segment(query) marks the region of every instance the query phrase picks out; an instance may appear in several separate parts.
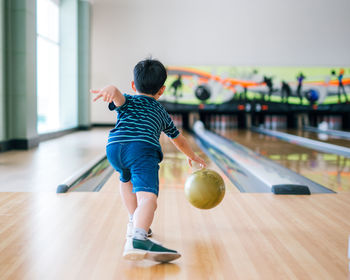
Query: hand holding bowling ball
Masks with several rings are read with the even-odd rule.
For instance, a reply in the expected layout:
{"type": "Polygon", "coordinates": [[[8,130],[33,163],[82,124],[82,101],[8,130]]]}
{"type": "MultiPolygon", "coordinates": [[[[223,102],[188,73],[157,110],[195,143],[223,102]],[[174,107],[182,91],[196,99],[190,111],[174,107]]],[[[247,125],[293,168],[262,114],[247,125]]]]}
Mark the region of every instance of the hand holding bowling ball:
{"type": "Polygon", "coordinates": [[[223,180],[221,176],[216,172],[212,170],[208,169],[201,169],[191,174],[186,181],[185,186],[185,195],[188,201],[194,206],[200,209],[210,209],[216,206],[221,202],[224,197],[225,193],[225,185],[223,180]]]}

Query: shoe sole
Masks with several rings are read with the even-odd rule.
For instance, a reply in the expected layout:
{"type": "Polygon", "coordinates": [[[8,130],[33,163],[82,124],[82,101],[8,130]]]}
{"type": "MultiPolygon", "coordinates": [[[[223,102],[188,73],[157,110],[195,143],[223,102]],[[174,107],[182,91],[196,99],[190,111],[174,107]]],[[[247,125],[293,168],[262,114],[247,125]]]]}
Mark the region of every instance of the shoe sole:
{"type": "Polygon", "coordinates": [[[134,249],[136,250],[131,250],[123,254],[124,259],[132,261],[140,261],[144,259],[150,260],[163,263],[170,262],[177,259],[181,257],[181,254],[177,253],[171,253],[153,252],[149,252],[142,250],[138,250],[134,249]]]}
{"type": "Polygon", "coordinates": [[[133,249],[135,250],[130,250],[126,252],[123,253],[123,258],[127,260],[134,261],[140,261],[144,259],[147,253],[148,252],[143,250],[139,250],[133,249]]]}
{"type": "Polygon", "coordinates": [[[153,252],[149,252],[145,255],[145,259],[151,260],[153,261],[165,263],[173,261],[181,257],[181,254],[177,253],[169,253],[153,252]]]}

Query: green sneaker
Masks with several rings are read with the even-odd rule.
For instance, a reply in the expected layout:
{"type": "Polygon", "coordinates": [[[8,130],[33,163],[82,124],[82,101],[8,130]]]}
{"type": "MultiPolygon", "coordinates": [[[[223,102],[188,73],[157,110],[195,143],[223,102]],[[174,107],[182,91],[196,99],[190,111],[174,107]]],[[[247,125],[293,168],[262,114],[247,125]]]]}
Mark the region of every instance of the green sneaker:
{"type": "Polygon", "coordinates": [[[146,259],[155,261],[160,262],[169,262],[179,258],[181,255],[177,251],[168,249],[148,239],[147,240],[143,240],[128,238],[125,245],[124,250],[123,257],[128,260],[141,260],[146,259]]]}

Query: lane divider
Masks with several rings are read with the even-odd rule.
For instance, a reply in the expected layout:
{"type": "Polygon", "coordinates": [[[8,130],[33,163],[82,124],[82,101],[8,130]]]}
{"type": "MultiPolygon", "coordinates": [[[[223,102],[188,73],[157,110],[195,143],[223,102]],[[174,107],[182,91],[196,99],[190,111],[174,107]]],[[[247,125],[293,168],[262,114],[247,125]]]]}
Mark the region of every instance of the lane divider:
{"type": "Polygon", "coordinates": [[[263,128],[253,127],[250,130],[270,136],[272,136],[285,141],[302,146],[315,150],[326,153],[336,154],[342,156],[350,158],[350,149],[348,148],[315,140],[308,139],[304,137],[297,136],[282,132],[272,130],[263,128]]]}
{"type": "Polygon", "coordinates": [[[315,127],[309,126],[304,126],[302,130],[309,131],[322,134],[326,134],[334,136],[336,136],[340,137],[344,139],[350,140],[350,132],[335,130],[328,129],[326,130],[322,130],[315,127]]]}
{"type": "Polygon", "coordinates": [[[78,170],[73,174],[69,177],[57,187],[56,193],[64,193],[73,191],[88,192],[95,192],[99,191],[108,179],[113,173],[113,169],[108,162],[107,158],[105,154],[91,161],[78,170]]]}
{"type": "Polygon", "coordinates": [[[272,161],[237,143],[205,129],[203,123],[197,121],[194,126],[194,132],[197,142],[211,159],[216,163],[231,180],[238,189],[242,192],[264,193],[285,194],[299,194],[322,193],[333,193],[335,192],[272,161]]]}

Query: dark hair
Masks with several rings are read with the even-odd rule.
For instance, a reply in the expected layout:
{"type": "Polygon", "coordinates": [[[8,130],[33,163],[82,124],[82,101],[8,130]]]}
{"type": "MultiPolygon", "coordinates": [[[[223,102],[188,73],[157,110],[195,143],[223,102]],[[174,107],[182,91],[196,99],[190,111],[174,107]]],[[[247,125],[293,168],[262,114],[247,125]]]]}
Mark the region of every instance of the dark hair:
{"type": "Polygon", "coordinates": [[[163,64],[157,60],[149,58],[139,62],[134,68],[134,80],[135,86],[138,92],[143,93],[154,95],[157,93],[164,84],[167,77],[167,73],[165,68],[163,64]]]}

